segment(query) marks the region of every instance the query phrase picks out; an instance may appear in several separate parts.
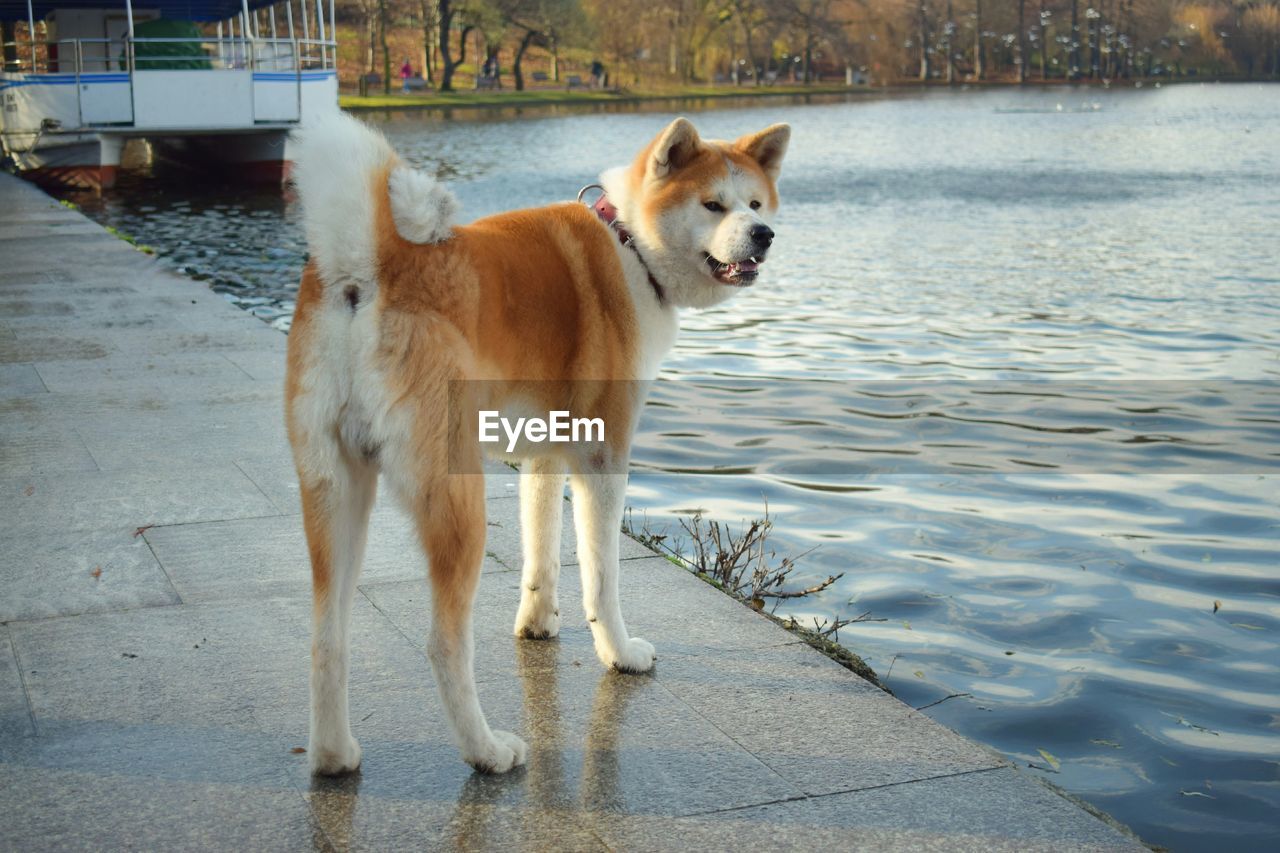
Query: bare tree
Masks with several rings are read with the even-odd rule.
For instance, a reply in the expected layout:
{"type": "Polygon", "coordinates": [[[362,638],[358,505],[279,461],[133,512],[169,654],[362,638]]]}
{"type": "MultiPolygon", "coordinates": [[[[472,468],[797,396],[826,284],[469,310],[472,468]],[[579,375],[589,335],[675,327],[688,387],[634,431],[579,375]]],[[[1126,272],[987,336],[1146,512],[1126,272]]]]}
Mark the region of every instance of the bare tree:
{"type": "Polygon", "coordinates": [[[1070,0],[1071,20],[1069,51],[1069,66],[1067,72],[1068,79],[1077,79],[1080,75],[1080,38],[1078,0],[1070,0]]]}
{"type": "Polygon", "coordinates": [[[731,0],[731,5],[737,22],[742,31],[744,37],[747,60],[750,65],[753,84],[759,87],[762,75],[762,66],[756,60],[755,38],[766,14],[762,0],[731,0]]]}
{"type": "Polygon", "coordinates": [[[984,70],[983,61],[984,57],[983,46],[983,29],[982,0],[975,0],[974,23],[974,50],[973,73],[975,80],[983,80],[984,70]]]}
{"type": "Polygon", "coordinates": [[[455,18],[464,10],[464,4],[456,4],[451,0],[438,0],[437,6],[439,27],[439,49],[441,65],[441,81],[439,89],[441,92],[454,91],[453,78],[457,68],[466,61],[467,38],[476,28],[475,22],[465,21],[460,30],[458,59],[453,59],[450,46],[450,35],[455,18]]]}
{"type": "Polygon", "coordinates": [[[956,71],[954,38],[956,31],[952,0],[946,0],[943,44],[945,52],[946,72],[946,80],[949,85],[956,83],[956,71]]]}
{"type": "Polygon", "coordinates": [[[1025,0],[1017,0],[1017,52],[1016,56],[1017,62],[1017,79],[1020,84],[1025,82],[1027,78],[1027,52],[1025,18],[1025,0]]]}
{"type": "Polygon", "coordinates": [[[931,67],[929,47],[929,41],[930,37],[928,23],[928,11],[927,0],[918,0],[917,19],[917,35],[920,53],[919,79],[923,82],[927,82],[931,74],[931,67]]]}

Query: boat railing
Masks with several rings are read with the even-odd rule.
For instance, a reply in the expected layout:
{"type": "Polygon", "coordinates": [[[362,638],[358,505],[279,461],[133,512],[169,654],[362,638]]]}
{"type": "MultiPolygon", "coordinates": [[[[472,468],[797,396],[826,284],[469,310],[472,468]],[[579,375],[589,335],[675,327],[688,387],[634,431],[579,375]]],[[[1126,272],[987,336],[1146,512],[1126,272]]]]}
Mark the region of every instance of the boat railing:
{"type": "Polygon", "coordinates": [[[4,43],[3,72],[26,74],[85,74],[158,70],[231,70],[242,69],[282,72],[334,69],[337,53],[337,41],[308,38],[238,37],[136,37],[42,41],[17,40],[4,43]],[[190,46],[190,52],[165,52],[175,45],[190,46]]]}

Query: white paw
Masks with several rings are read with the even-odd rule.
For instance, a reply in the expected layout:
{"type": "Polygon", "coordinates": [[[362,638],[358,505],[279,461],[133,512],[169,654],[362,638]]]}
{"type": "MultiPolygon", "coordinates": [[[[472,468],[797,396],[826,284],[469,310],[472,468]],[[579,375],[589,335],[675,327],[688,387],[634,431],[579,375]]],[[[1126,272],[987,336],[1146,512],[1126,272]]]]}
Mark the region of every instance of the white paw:
{"type": "Polygon", "coordinates": [[[464,755],[464,759],[478,772],[490,774],[506,773],[514,767],[525,764],[527,753],[527,746],[521,738],[510,732],[495,730],[493,734],[493,740],[476,755],[464,755]]]}
{"type": "Polygon", "coordinates": [[[516,619],[514,632],[516,636],[528,639],[548,639],[558,635],[561,623],[558,610],[554,604],[527,604],[523,600],[516,619]]]}
{"type": "Polygon", "coordinates": [[[637,637],[632,637],[627,640],[617,654],[610,657],[602,655],[602,659],[605,664],[621,672],[634,673],[642,673],[651,670],[656,659],[656,652],[654,646],[644,639],[637,637]]]}
{"type": "Polygon", "coordinates": [[[354,738],[348,735],[335,746],[337,747],[309,745],[308,751],[311,773],[321,775],[338,775],[356,770],[360,767],[362,752],[360,746],[354,738]]]}

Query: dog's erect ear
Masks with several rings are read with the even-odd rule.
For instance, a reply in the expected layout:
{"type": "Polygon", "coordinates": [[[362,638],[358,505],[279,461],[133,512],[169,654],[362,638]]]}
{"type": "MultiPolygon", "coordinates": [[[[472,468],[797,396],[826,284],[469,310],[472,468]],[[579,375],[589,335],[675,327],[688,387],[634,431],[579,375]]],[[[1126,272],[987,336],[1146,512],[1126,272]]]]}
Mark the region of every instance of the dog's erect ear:
{"type": "Polygon", "coordinates": [[[734,146],[756,160],[771,180],[777,181],[782,161],[787,149],[791,133],[790,126],[786,124],[774,124],[760,132],[742,137],[735,142],[734,146]]]}
{"type": "Polygon", "coordinates": [[[692,123],[682,117],[676,119],[661,132],[649,150],[649,160],[646,167],[649,176],[656,178],[663,178],[686,165],[694,159],[701,146],[701,140],[692,123]]]}

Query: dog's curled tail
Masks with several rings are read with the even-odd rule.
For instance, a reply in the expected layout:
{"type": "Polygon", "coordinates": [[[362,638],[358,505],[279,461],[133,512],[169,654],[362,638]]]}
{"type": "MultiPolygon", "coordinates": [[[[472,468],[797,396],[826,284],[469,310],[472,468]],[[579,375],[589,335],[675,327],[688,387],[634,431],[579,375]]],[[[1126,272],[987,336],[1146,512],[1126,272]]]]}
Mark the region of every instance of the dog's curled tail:
{"type": "Polygon", "coordinates": [[[309,249],[326,284],[376,285],[379,237],[376,226],[380,207],[388,202],[397,233],[413,243],[436,243],[449,239],[458,205],[452,193],[431,177],[403,165],[382,134],[349,115],[336,110],[295,132],[292,139],[293,157],[292,179],[302,206],[304,226],[309,249]]]}

